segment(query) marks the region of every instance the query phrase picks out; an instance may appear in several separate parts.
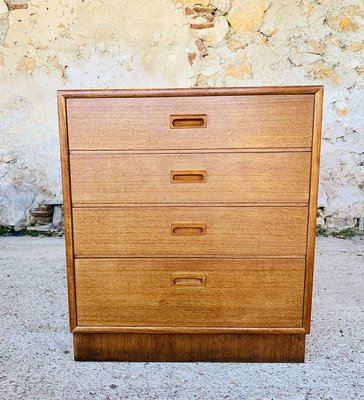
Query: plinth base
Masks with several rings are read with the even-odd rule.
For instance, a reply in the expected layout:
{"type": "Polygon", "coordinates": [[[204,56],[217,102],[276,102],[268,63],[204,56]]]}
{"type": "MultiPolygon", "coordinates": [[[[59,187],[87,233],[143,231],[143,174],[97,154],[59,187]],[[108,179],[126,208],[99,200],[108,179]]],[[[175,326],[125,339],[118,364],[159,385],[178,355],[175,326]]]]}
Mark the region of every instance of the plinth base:
{"type": "Polygon", "coordinates": [[[74,356],[76,361],[125,361],[148,362],[194,362],[198,361],[223,362],[304,362],[305,344],[305,335],[295,334],[161,334],[139,333],[74,333],[74,356]]]}

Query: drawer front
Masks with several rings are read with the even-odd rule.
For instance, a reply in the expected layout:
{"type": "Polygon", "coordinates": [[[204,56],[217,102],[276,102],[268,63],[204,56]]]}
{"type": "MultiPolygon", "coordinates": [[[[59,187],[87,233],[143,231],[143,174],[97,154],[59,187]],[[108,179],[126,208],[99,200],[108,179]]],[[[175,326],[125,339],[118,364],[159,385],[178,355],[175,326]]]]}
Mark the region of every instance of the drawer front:
{"type": "Polygon", "coordinates": [[[191,260],[163,259],[78,259],[75,261],[77,304],[77,325],[82,326],[187,326],[208,327],[212,326],[239,327],[302,327],[304,275],[305,266],[303,260],[209,260],[197,259],[191,260]]]}
{"type": "Polygon", "coordinates": [[[76,257],[89,256],[178,256],[217,256],[291,256],[304,257],[306,250],[307,218],[308,211],[306,207],[155,207],[73,208],[74,253],[76,257]]]}
{"type": "Polygon", "coordinates": [[[260,95],[226,96],[148,98],[81,98],[67,99],[67,121],[70,150],[96,150],[151,149],[189,149],[222,148],[311,147],[312,134],[314,95],[260,95]]]}
{"type": "Polygon", "coordinates": [[[220,203],[227,202],[308,202],[310,161],[311,153],[307,152],[196,154],[123,154],[82,152],[70,154],[72,198],[73,204],[82,203],[88,204],[103,203],[111,204],[134,203],[204,203],[213,202],[220,203]]]}

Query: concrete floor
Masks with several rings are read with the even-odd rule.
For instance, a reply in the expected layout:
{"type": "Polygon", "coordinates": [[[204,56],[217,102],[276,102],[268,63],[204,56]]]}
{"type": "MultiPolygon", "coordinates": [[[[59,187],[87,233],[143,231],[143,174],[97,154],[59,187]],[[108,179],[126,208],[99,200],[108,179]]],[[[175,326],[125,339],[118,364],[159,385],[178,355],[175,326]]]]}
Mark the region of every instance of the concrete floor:
{"type": "Polygon", "coordinates": [[[268,399],[311,400],[324,399],[364,399],[364,326],[363,321],[364,299],[364,240],[358,238],[351,240],[328,238],[318,238],[314,297],[312,333],[307,339],[307,356],[305,364],[243,364],[179,363],[75,363],[72,356],[72,338],[68,331],[65,272],[64,241],[58,238],[2,237],[0,241],[0,323],[0,399],[63,400],[100,399],[268,399]]]}

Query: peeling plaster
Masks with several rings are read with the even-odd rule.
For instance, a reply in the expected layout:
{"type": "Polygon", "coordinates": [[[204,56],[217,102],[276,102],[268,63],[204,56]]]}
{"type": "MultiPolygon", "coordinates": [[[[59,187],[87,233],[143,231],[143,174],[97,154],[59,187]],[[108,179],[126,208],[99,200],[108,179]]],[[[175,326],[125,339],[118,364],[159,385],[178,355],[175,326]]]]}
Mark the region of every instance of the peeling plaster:
{"type": "Polygon", "coordinates": [[[188,0],[163,0],[156,2],[141,0],[137,2],[100,0],[93,2],[36,0],[26,3],[18,0],[16,9],[0,0],[0,138],[1,142],[0,183],[4,199],[0,205],[0,224],[26,224],[29,208],[43,201],[61,198],[61,190],[55,89],[70,88],[97,88],[290,85],[325,84],[322,157],[321,194],[325,205],[319,209],[320,221],[328,226],[351,226],[364,216],[364,121],[362,105],[364,96],[364,7],[362,1],[308,0],[293,3],[287,0],[206,0],[195,2],[188,0]],[[15,212],[12,204],[16,205],[19,213],[15,212]]]}

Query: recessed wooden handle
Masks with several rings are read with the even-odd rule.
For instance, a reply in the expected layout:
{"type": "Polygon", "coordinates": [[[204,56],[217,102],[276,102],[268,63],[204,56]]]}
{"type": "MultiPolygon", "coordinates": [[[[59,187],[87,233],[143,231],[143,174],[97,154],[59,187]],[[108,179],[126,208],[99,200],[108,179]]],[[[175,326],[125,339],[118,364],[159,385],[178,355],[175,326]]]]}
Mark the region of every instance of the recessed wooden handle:
{"type": "Polygon", "coordinates": [[[171,275],[171,282],[172,286],[205,286],[206,284],[206,275],[204,274],[188,273],[175,273],[171,275]]]}
{"type": "Polygon", "coordinates": [[[206,128],[207,126],[207,115],[205,114],[191,114],[189,115],[170,115],[170,128],[172,129],[195,128],[206,128]]]}
{"type": "Polygon", "coordinates": [[[175,236],[199,236],[206,235],[206,224],[204,223],[172,223],[171,226],[171,234],[175,236]]]}
{"type": "Polygon", "coordinates": [[[172,184],[173,183],[202,183],[206,182],[207,176],[207,171],[203,170],[173,170],[170,174],[172,184]]]}

